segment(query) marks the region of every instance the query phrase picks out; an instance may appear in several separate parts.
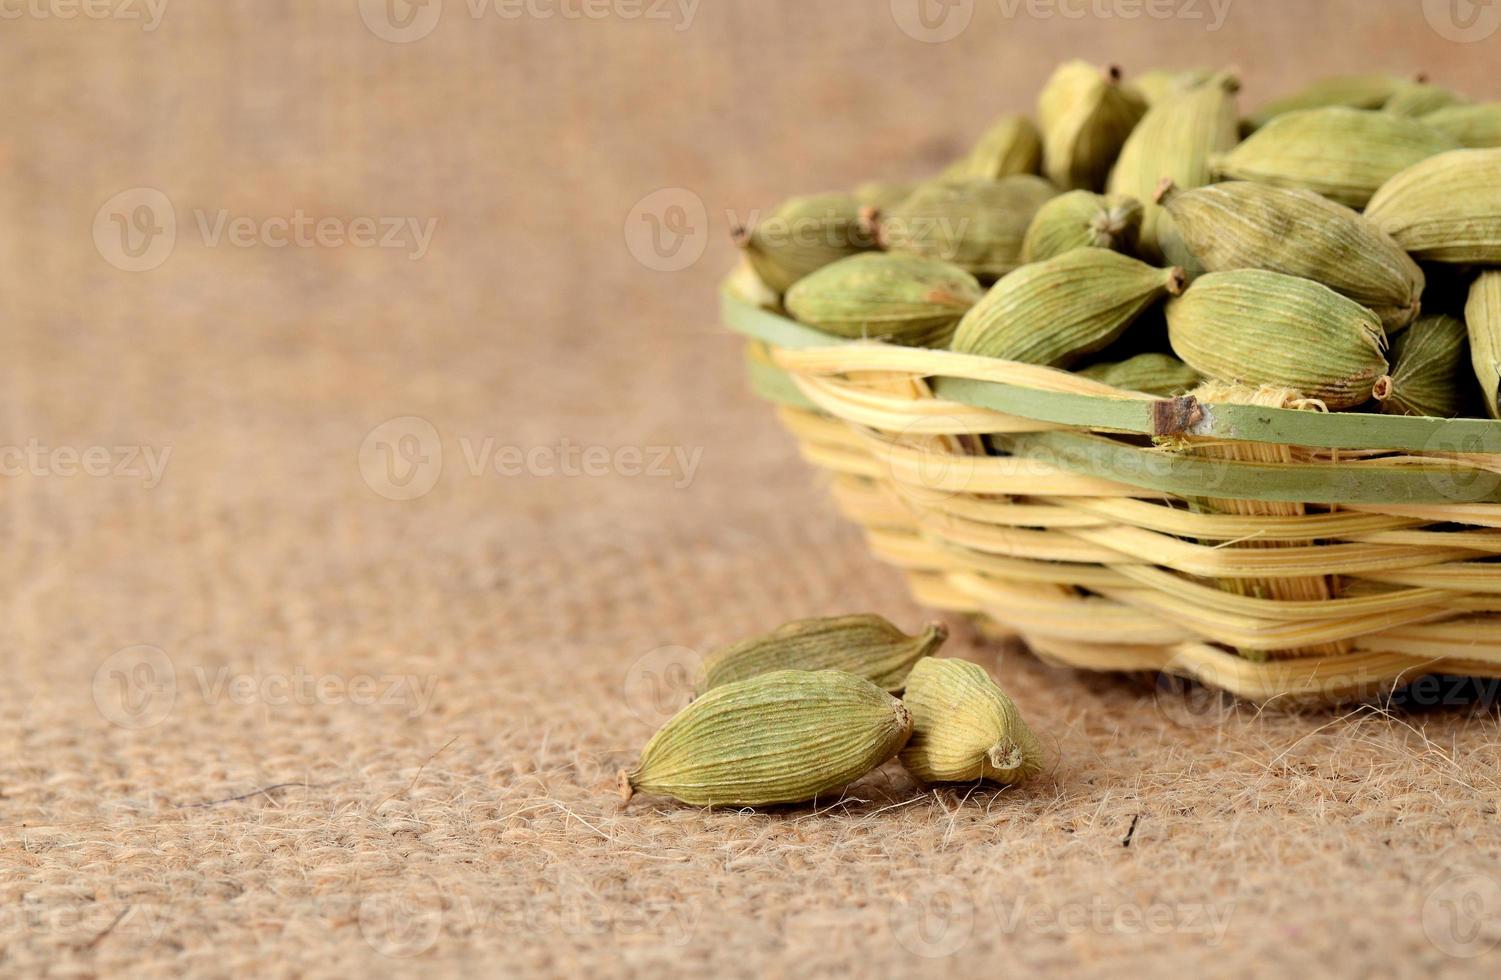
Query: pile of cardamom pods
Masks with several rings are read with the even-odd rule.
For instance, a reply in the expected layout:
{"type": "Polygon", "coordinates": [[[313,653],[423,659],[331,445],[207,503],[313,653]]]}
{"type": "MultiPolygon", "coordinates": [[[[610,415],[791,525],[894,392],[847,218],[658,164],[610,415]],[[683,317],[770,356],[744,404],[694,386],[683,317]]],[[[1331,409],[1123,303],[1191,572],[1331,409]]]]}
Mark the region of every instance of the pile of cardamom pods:
{"type": "Polygon", "coordinates": [[[1057,68],[1037,99],[1036,123],[1020,114],[998,120],[966,155],[930,180],[914,184],[869,183],[851,192],[794,198],[736,237],[760,301],[820,331],[1069,369],[1116,387],[1166,397],[1183,394],[1205,380],[1286,388],[1325,408],[1442,417],[1497,417],[1501,366],[1501,101],[1479,104],[1429,82],[1376,74],[1330,78],[1241,117],[1236,76],[1224,71],[1151,71],[1135,79],[1076,60],[1057,68]]]}
{"type": "Polygon", "coordinates": [[[906,770],[923,783],[992,781],[1009,785],[1041,771],[1042,750],[1009,698],[980,666],[963,660],[931,657],[947,638],[947,629],[938,623],[911,637],[878,615],[862,614],[791,622],[772,633],[736,643],[707,657],[696,681],[694,700],[667,722],[645,746],[637,768],[620,774],[620,789],[626,802],[637,792],[672,797],[689,804],[711,806],[756,806],[803,802],[840,790],[898,755],[906,770]]]}

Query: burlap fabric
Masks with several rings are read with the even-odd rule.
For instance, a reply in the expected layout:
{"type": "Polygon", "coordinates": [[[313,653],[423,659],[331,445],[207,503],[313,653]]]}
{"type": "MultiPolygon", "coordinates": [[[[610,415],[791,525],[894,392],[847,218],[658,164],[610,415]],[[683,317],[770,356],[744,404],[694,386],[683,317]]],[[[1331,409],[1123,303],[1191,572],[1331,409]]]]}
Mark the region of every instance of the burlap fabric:
{"type": "Polygon", "coordinates": [[[1493,971],[1501,924],[1496,719],[1485,707],[1288,715],[1222,707],[1130,678],[1077,675],[983,643],[957,622],[950,651],[990,665],[1050,747],[1046,776],[1018,789],[917,791],[894,765],[816,807],[764,813],[705,812],[645,798],[618,813],[613,778],[681,694],[681,672],[700,651],[801,615],[877,609],[910,629],[928,617],[840,520],[766,409],[744,391],[738,343],[715,328],[714,293],[732,220],[791,192],[928,172],[999,111],[1026,107],[1052,62],[1073,55],[1128,64],[1237,62],[1254,100],[1318,73],[1390,64],[1489,96],[1498,40],[1451,41],[1420,2],[1234,3],[1217,30],[1207,1],[1160,20],[1125,4],[1060,9],[975,2],[969,27],[942,44],[904,35],[888,2],[705,4],[690,17],[505,15],[449,0],[426,38],[388,39],[379,4],[170,0],[153,31],[142,0],[99,19],[32,2],[8,20],[0,385],[0,587],[5,678],[0,695],[0,972],[15,976],[198,973],[280,975],[900,975],[1056,971],[1102,976],[1316,969],[1345,974],[1493,971]]]}

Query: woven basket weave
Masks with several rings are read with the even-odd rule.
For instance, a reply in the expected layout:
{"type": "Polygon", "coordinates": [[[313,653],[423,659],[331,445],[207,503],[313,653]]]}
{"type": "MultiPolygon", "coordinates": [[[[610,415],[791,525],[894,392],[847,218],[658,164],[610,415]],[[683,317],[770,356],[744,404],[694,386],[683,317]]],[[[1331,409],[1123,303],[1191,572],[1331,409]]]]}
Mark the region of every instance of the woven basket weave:
{"type": "Polygon", "coordinates": [[[728,285],[721,300],[725,325],[751,338],[747,354],[753,388],[772,403],[808,461],[829,472],[837,507],[862,527],[875,556],[905,571],[915,598],[931,607],[974,615],[989,634],[1019,637],[1039,656],[1077,668],[1117,671],[1154,670],[1195,679],[1246,698],[1341,699],[1384,691],[1430,672],[1501,678],[1501,422],[1325,413],[1287,404],[1285,393],[1242,391],[1229,400],[1163,399],[1117,389],[1064,371],[956,353],[832,338],[741,297],[728,285]]]}

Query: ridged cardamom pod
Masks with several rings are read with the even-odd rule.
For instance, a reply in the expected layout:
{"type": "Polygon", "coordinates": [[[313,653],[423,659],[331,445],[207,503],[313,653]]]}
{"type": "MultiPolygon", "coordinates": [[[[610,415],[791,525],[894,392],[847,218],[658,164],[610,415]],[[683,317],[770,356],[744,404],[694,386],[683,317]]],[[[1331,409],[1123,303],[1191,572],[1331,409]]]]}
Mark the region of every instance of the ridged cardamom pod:
{"type": "Polygon", "coordinates": [[[1485,264],[1501,264],[1501,148],[1457,150],[1429,158],[1393,176],[1371,200],[1365,215],[1408,252],[1422,261],[1485,264]]]}
{"type": "Polygon", "coordinates": [[[1479,383],[1489,416],[1494,419],[1501,418],[1497,400],[1501,395],[1501,269],[1482,272],[1472,285],[1465,309],[1465,321],[1468,333],[1471,361],[1475,376],[1479,383]]]}
{"type": "Polygon", "coordinates": [[[1198,86],[1213,77],[1213,71],[1205,68],[1180,70],[1160,69],[1149,70],[1133,77],[1129,84],[1143,99],[1149,107],[1198,86]]]}
{"type": "Polygon", "coordinates": [[[766,286],[747,259],[743,259],[725,283],[725,290],[742,301],[769,310],[778,310],[780,306],[780,297],[766,286]]]}
{"type": "Polygon", "coordinates": [[[1095,364],[1078,372],[1084,376],[1120,389],[1156,395],[1165,398],[1176,397],[1195,387],[1202,379],[1196,371],[1171,355],[1159,353],[1144,353],[1120,362],[1095,364]]]}
{"type": "Polygon", "coordinates": [[[1381,404],[1382,411],[1387,414],[1452,418],[1459,415],[1464,402],[1462,381],[1468,352],[1467,330],[1463,320],[1441,313],[1422,316],[1391,342],[1390,359],[1392,365],[1391,392],[1381,404]]]}
{"type": "Polygon", "coordinates": [[[1022,258],[1027,263],[1042,261],[1078,248],[1089,247],[1105,248],[1128,253],[1132,251],[1139,235],[1143,212],[1141,204],[1133,198],[1103,195],[1076,189],[1053,198],[1040,208],[1030,224],[1023,243],[1022,258]]]}
{"type": "Polygon", "coordinates": [[[854,197],[846,194],[824,194],[789,199],[750,229],[737,227],[732,235],[760,277],[772,289],[782,294],[802,277],[839,259],[873,248],[874,242],[860,220],[860,206],[854,197]]]}
{"type": "Polygon", "coordinates": [[[634,792],[669,796],[695,806],[757,806],[806,801],[836,790],[865,775],[896,755],[910,737],[911,717],[901,702],[866,679],[845,672],[784,670],[713,688],[670,719],[645,746],[636,770],[621,773],[621,793],[627,801],[634,792]]]}
{"type": "Polygon", "coordinates": [[[1148,109],[1140,94],[1121,84],[1120,70],[1113,66],[1103,69],[1077,59],[1058,66],[1039,95],[1038,115],[1043,135],[1043,174],[1061,189],[1101,190],[1124,142],[1148,109]]]}
{"type": "Polygon", "coordinates": [[[699,692],[778,670],[840,670],[860,676],[891,693],[900,693],[913,664],[937,651],[949,635],[942,623],[931,624],[918,636],[909,636],[882,617],[873,613],[792,621],[765,635],[751,638],[719,650],[706,659],[696,686],[699,692]]]}
{"type": "Polygon", "coordinates": [[[902,204],[872,217],[879,243],[890,251],[949,261],[984,279],[998,278],[1021,264],[1021,249],[1027,228],[1038,209],[1058,192],[1048,181],[1034,175],[1018,175],[995,180],[933,181],[920,186],[902,204]]]}
{"type": "Polygon", "coordinates": [[[1377,312],[1388,331],[1396,331],[1410,323],[1417,314],[1425,282],[1423,271],[1391,238],[1357,212],[1308,191],[1287,189],[1237,180],[1181,192],[1166,186],[1159,195],[1187,247],[1209,272],[1257,268],[1315,280],[1377,312]]]}
{"type": "Polygon", "coordinates": [[[861,184],[853,190],[852,194],[859,206],[862,213],[868,210],[882,211],[895,206],[905,199],[917,185],[910,182],[871,181],[861,184]]]}
{"type": "Polygon", "coordinates": [[[1450,106],[1465,104],[1468,100],[1449,89],[1430,83],[1413,81],[1403,84],[1382,107],[1382,111],[1415,118],[1422,117],[1436,110],[1450,106]]]}
{"type": "Polygon", "coordinates": [[[1166,308],[1170,343],[1175,354],[1206,378],[1233,383],[1286,387],[1323,402],[1331,410],[1354,407],[1387,390],[1386,336],[1374,312],[1316,282],[1271,271],[1245,269],[1205,274],[1180,296],[1169,301],[1166,308]]]}
{"type": "Polygon", "coordinates": [[[878,339],[908,346],[945,346],[961,317],[983,297],[985,290],[974,277],[960,268],[942,260],[890,253],[866,253],[839,260],[803,278],[785,294],[785,307],[798,321],[832,334],[849,338],[878,339]]]}
{"type": "Polygon", "coordinates": [[[910,774],[926,783],[966,782],[984,779],[1012,785],[1041,771],[1043,760],[1041,747],[1011,700],[980,666],[960,659],[923,660],[911,672],[904,701],[912,717],[912,735],[899,757],[910,774]]]}
{"type": "Polygon", "coordinates": [[[1082,356],[1102,350],[1117,339],[1136,318],[1165,295],[1181,292],[1184,282],[1181,268],[1160,269],[1108,249],[1084,248],[1020,268],[997,283],[961,321],[950,348],[955,351],[1053,367],[1066,367],[1082,356]]]}
{"type": "Polygon", "coordinates": [[[1295,111],[1335,106],[1363,109],[1380,109],[1409,81],[1400,77],[1381,73],[1369,73],[1331,77],[1317,81],[1296,92],[1267,104],[1251,115],[1247,121],[1251,129],[1258,129],[1276,117],[1295,111]]]}
{"type": "Polygon", "coordinates": [[[1420,161],[1459,146],[1453,138],[1416,119],[1378,111],[1334,107],[1293,112],[1278,116],[1230,151],[1215,158],[1214,170],[1217,177],[1260,182],[1283,187],[1308,189],[1350,207],[1363,208],[1379,187],[1394,175],[1420,161]]]}
{"type": "Polygon", "coordinates": [[[1238,138],[1238,118],[1235,95],[1239,85],[1233,74],[1219,73],[1203,84],[1153,106],[1127,140],[1108,182],[1109,193],[1131,197],[1143,203],[1144,213],[1139,250],[1143,257],[1155,262],[1165,255],[1161,242],[1172,233],[1170,220],[1153,200],[1154,192],[1165,177],[1184,190],[1206,184],[1211,181],[1210,158],[1234,146],[1238,138]]]}
{"type": "Polygon", "coordinates": [[[945,170],[941,176],[945,179],[985,178],[994,180],[1013,175],[1036,174],[1040,168],[1042,157],[1041,136],[1035,124],[1025,116],[1012,115],[1004,117],[993,124],[968,153],[945,170]]]}
{"type": "Polygon", "coordinates": [[[1490,102],[1479,104],[1456,105],[1436,110],[1421,117],[1424,123],[1447,134],[1467,148],[1484,148],[1501,147],[1501,102],[1490,102]]]}

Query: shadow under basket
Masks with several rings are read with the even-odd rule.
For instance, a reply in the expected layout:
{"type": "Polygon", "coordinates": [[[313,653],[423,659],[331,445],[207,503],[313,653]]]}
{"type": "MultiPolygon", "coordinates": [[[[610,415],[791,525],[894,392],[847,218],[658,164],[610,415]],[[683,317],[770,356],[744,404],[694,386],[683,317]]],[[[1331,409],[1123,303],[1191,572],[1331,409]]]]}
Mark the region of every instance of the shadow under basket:
{"type": "Polygon", "coordinates": [[[1249,699],[1341,700],[1377,695],[1431,673],[1501,678],[1501,422],[1324,412],[1286,405],[1286,392],[1243,390],[1227,400],[1163,399],[1115,388],[1068,372],[971,355],[832,337],[726,291],[721,295],[724,324],[750,338],[747,354],[753,389],[772,403],[808,461],[828,472],[838,509],[862,527],[874,556],[903,570],[919,603],[973,616],[988,635],[1019,638],[1045,660],[1090,671],[1159,671],[1191,678],[1249,699]]]}

